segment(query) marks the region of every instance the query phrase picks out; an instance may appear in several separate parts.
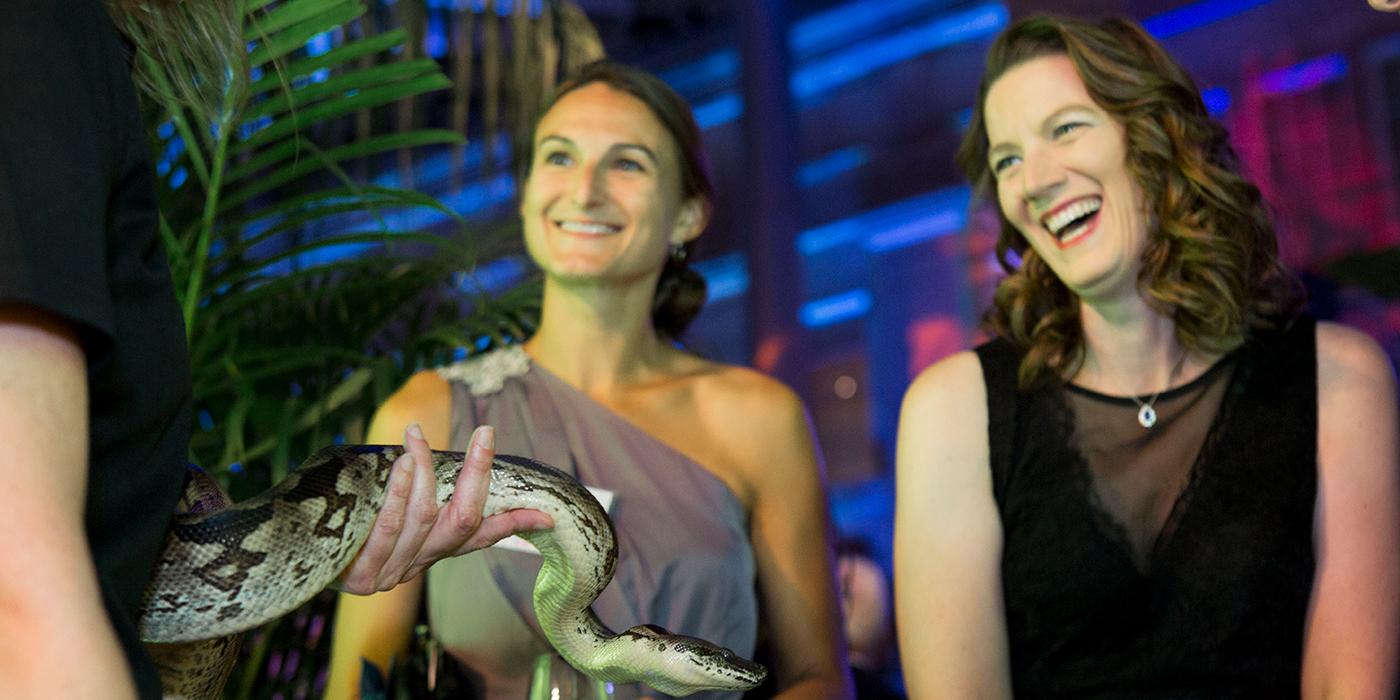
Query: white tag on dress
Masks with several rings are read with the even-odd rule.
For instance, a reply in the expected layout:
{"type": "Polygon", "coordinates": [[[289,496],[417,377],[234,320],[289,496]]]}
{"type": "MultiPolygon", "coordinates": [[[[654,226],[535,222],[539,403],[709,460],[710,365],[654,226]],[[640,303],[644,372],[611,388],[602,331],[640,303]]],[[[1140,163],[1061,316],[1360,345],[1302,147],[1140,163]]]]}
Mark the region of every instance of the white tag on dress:
{"type": "MultiPolygon", "coordinates": [[[[516,535],[512,535],[492,545],[494,547],[539,555],[539,551],[531,544],[522,537],[516,535]]],[[[611,509],[615,496],[614,491],[599,487],[587,486],[588,491],[599,501],[605,511],[611,514],[611,509]]]]}

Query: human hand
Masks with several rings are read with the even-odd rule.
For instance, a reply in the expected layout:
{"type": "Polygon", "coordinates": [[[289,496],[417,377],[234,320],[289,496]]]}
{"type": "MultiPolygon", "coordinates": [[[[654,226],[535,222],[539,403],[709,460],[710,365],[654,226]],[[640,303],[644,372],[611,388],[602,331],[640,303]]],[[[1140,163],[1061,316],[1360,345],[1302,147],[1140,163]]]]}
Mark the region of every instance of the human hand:
{"type": "Polygon", "coordinates": [[[516,532],[553,528],[553,520],[542,512],[531,510],[511,510],[485,518],[481,517],[488,491],[491,463],[494,456],[494,430],[490,425],[476,428],[451,499],[439,509],[436,497],[436,484],[430,448],[416,423],[405,430],[405,452],[395,461],[386,490],[386,496],[368,540],[337,582],[337,589],[362,596],[388,590],[415,577],[439,560],[484,548],[516,532]]]}

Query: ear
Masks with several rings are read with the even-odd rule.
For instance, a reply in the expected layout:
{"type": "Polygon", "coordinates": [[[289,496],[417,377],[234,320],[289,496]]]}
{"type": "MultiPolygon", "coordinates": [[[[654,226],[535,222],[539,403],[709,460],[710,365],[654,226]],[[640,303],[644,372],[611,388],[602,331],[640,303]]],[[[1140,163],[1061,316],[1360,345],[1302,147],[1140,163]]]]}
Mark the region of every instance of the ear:
{"type": "Polygon", "coordinates": [[[674,245],[684,244],[698,237],[708,223],[710,215],[710,204],[701,197],[693,197],[682,204],[676,216],[669,242],[674,245]]]}

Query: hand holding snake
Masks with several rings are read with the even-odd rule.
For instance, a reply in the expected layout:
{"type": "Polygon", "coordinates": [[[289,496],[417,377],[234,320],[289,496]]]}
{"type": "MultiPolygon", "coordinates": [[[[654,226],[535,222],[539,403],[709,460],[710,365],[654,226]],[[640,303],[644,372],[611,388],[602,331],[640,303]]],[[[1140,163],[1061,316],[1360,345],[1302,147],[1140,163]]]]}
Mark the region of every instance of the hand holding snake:
{"type": "MultiPolygon", "coordinates": [[[[140,622],[144,639],[160,644],[155,652],[170,699],[214,697],[223,677],[206,658],[227,651],[228,642],[217,638],[238,633],[291,611],[332,582],[357,558],[393,485],[405,449],[395,446],[339,446],[322,449],[274,489],[234,506],[177,516],[147,593],[140,622]]],[[[474,518],[459,519],[483,541],[529,524],[534,516],[491,520],[520,509],[536,510],[553,520],[553,529],[521,533],[541,551],[544,560],[534,591],[535,612],[551,644],[576,668],[596,678],[616,682],[643,682],[668,694],[683,695],[706,689],[742,690],[756,686],[767,673],[763,668],[711,644],[643,624],[614,635],[588,607],[612,577],[617,548],[611,522],[595,499],[571,477],[530,459],[500,455],[491,460],[488,488],[465,499],[480,502],[481,525],[471,528],[474,518]]],[[[380,585],[430,563],[415,554],[456,539],[444,533],[436,542],[432,531],[397,541],[387,555],[380,544],[358,573],[353,566],[344,578],[345,586],[380,585]]],[[[462,474],[462,453],[436,452],[414,461],[431,462],[436,503],[449,502],[462,474]]],[[[478,544],[471,536],[461,548],[478,544]]]]}

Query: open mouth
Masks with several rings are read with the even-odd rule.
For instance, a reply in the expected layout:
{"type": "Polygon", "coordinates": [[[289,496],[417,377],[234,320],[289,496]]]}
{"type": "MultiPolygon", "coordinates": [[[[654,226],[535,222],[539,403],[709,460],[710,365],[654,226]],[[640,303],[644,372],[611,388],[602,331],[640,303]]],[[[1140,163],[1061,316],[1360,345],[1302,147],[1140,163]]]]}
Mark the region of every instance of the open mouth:
{"type": "Polygon", "coordinates": [[[587,221],[554,221],[555,225],[567,233],[586,236],[601,236],[614,234],[621,231],[621,226],[599,222],[587,221]]]}
{"type": "Polygon", "coordinates": [[[1058,208],[1042,218],[1042,224],[1057,240],[1059,247],[1065,248],[1089,232],[1092,228],[1102,205],[1102,197],[1092,196],[1079,199],[1058,208]]]}

